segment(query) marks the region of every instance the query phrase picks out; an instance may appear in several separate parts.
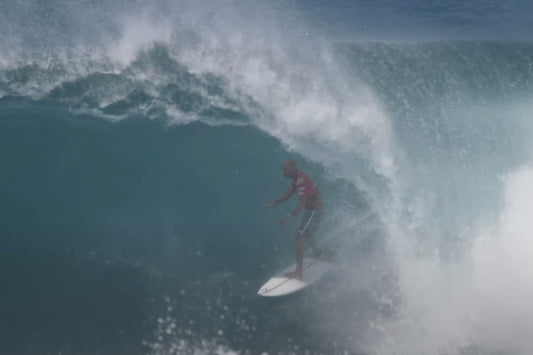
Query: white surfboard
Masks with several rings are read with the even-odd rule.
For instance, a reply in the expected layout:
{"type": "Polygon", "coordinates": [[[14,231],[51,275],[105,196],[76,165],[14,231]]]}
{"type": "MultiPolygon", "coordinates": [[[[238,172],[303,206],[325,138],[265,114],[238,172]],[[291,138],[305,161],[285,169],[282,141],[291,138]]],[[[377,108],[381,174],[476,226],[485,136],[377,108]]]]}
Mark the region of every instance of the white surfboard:
{"type": "Polygon", "coordinates": [[[258,295],[268,297],[273,297],[287,295],[298,291],[307,287],[317,281],[329,271],[332,267],[332,263],[326,261],[310,258],[304,258],[302,270],[302,280],[294,278],[288,278],[284,276],[284,274],[295,270],[295,264],[289,267],[267,281],[258,291],[258,295]]]}

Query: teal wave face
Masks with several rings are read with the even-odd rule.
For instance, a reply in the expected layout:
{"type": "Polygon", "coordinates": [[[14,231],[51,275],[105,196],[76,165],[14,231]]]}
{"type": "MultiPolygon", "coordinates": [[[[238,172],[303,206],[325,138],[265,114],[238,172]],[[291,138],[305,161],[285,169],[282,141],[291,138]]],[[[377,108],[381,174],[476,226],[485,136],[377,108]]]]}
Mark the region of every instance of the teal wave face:
{"type": "MultiPolygon", "coordinates": [[[[0,100],[0,156],[2,166],[0,211],[4,214],[0,227],[0,252],[4,269],[3,280],[14,287],[0,297],[9,310],[3,319],[13,337],[0,346],[1,351],[19,352],[30,347],[46,352],[62,351],[64,345],[72,352],[129,351],[135,354],[169,352],[179,344],[184,354],[219,347],[245,352],[274,351],[285,352],[297,347],[320,353],[331,348],[332,342],[321,344],[312,338],[321,330],[283,329],[291,317],[306,313],[294,299],[295,313],[273,318],[271,306],[260,303],[255,296],[258,285],[278,267],[292,261],[292,236],[295,226],[283,229],[278,221],[293,208],[291,203],[274,211],[264,206],[284,191],[290,184],[281,174],[281,161],[293,156],[321,187],[327,212],[320,239],[326,239],[341,223],[335,212],[340,207],[352,217],[367,214],[369,207],[353,187],[346,183],[336,183],[324,177],[322,168],[285,150],[275,139],[250,126],[210,126],[199,123],[169,127],[140,116],[115,123],[90,116],[72,116],[66,108],[17,99],[0,100]],[[21,341],[22,333],[34,332],[33,341],[21,341]],[[263,331],[265,326],[282,332],[263,331]]],[[[367,246],[357,254],[359,261],[372,259],[371,255],[382,252],[378,234],[372,235],[369,223],[357,240],[367,246]]],[[[375,307],[374,301],[357,299],[361,302],[375,307]]],[[[344,232],[337,230],[337,238],[345,238],[344,232]]]]}

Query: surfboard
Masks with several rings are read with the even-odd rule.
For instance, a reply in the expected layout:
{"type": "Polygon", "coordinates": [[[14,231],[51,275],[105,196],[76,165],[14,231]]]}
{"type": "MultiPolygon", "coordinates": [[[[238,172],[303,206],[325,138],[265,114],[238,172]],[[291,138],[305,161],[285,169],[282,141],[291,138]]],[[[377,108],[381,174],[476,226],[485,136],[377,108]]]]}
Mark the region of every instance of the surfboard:
{"type": "Polygon", "coordinates": [[[327,272],[331,270],[333,264],[327,261],[311,258],[304,258],[302,268],[303,271],[301,280],[294,278],[288,278],[284,276],[284,274],[295,270],[296,265],[294,264],[268,280],[258,291],[258,295],[268,297],[274,297],[287,295],[301,290],[309,286],[317,281],[324,276],[327,272]]]}

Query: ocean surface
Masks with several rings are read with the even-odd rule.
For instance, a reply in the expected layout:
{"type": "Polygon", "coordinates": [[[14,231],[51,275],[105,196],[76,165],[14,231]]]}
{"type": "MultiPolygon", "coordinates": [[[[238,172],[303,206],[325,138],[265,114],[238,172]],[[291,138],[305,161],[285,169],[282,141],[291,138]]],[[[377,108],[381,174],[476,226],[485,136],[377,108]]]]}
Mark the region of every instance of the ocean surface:
{"type": "Polygon", "coordinates": [[[372,1],[104,0],[0,1],[0,355],[67,354],[195,354],[526,355],[533,353],[533,238],[533,34],[533,5],[525,1],[372,1]],[[326,210],[316,241],[337,251],[334,272],[304,291],[281,298],[261,298],[255,293],[269,277],[294,262],[292,239],[298,220],[283,228],[278,222],[295,206],[295,199],[269,210],[266,205],[287,190],[290,182],[282,177],[281,162],[290,157],[319,185],[326,210]]]}

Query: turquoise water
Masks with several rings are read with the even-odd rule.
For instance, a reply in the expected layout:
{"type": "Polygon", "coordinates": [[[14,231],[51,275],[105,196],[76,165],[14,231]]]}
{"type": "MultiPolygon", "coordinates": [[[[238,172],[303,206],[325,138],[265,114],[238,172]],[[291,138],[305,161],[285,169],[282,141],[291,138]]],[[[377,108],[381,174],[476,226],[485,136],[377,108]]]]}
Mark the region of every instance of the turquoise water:
{"type": "Polygon", "coordinates": [[[510,354],[529,354],[533,346],[527,332],[533,322],[529,304],[533,291],[530,274],[533,246],[528,237],[531,189],[533,46],[527,39],[527,4],[450,3],[440,4],[343,2],[276,3],[202,2],[49,2],[22,1],[15,4],[1,3],[0,96],[0,306],[0,354],[510,354]],[[335,272],[304,292],[280,299],[259,298],[255,293],[270,276],[293,262],[292,238],[297,222],[283,229],[278,221],[292,209],[294,200],[273,210],[264,207],[290,186],[281,173],[281,161],[293,157],[320,187],[326,211],[317,240],[338,250],[335,272]],[[45,12],[56,21],[43,21],[36,12],[45,12]]]}

